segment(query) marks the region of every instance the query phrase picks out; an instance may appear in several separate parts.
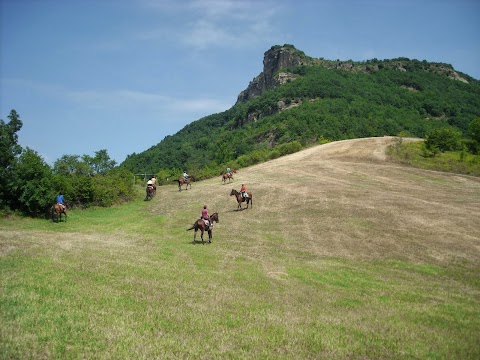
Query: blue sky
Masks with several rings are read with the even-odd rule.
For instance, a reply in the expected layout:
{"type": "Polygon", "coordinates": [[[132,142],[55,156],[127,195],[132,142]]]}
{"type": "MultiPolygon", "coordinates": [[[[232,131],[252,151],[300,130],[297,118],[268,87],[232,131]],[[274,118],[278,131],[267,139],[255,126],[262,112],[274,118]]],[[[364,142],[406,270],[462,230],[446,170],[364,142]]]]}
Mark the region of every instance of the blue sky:
{"type": "Polygon", "coordinates": [[[50,165],[63,155],[93,155],[96,150],[107,149],[110,157],[120,163],[130,154],[141,152],[160,142],[165,136],[175,134],[187,124],[208,115],[226,110],[235,104],[238,95],[263,68],[263,54],[273,45],[291,44],[311,57],[346,60],[390,59],[397,57],[448,63],[458,70],[480,80],[480,1],[474,0],[244,0],[0,0],[0,118],[7,122],[10,110],[15,108],[24,124],[19,134],[19,144],[37,151],[50,165]]]}

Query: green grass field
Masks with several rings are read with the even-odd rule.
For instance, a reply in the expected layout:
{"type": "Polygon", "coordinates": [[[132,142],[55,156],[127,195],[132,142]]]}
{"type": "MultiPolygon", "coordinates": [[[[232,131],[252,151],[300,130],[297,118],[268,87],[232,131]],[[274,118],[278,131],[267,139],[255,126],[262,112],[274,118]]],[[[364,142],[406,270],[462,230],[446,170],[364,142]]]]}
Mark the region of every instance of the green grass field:
{"type": "MultiPolygon", "coordinates": [[[[187,358],[314,359],[476,359],[480,358],[480,181],[474,178],[409,168],[360,156],[352,162],[352,152],[331,143],[246,169],[241,169],[231,184],[222,185],[221,178],[194,183],[191,190],[179,192],[176,185],[159,187],[155,199],[145,202],[140,188],[137,201],[110,208],[71,211],[67,222],[55,223],[45,220],[12,217],[0,219],[0,357],[4,359],[81,358],[120,359],[187,358]],[[215,224],[212,244],[193,243],[193,231],[185,231],[198,218],[203,204],[220,214],[220,224],[215,224]],[[243,181],[253,193],[253,208],[236,212],[236,202],[229,195],[231,188],[239,189],[243,181]]],[[[364,149],[377,146],[366,142],[355,145],[364,149]]]]}
{"type": "Polygon", "coordinates": [[[466,151],[451,151],[437,154],[434,156],[425,156],[422,142],[404,142],[400,136],[388,151],[389,156],[400,162],[416,167],[428,170],[434,170],[468,175],[480,177],[480,155],[475,155],[471,154],[466,151]]]}

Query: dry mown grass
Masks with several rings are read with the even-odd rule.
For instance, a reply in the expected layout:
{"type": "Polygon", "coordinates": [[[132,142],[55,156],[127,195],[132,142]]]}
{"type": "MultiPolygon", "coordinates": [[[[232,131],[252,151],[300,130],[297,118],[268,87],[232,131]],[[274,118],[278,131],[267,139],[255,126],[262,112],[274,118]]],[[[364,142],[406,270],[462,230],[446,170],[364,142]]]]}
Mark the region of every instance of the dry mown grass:
{"type": "Polygon", "coordinates": [[[192,190],[178,192],[176,185],[161,187],[152,201],[130,211],[111,216],[112,209],[102,210],[97,220],[80,220],[81,214],[73,214],[67,223],[19,231],[6,226],[0,234],[0,260],[2,264],[2,318],[7,325],[0,332],[4,353],[20,357],[59,357],[213,358],[217,357],[280,358],[396,358],[450,357],[475,358],[478,354],[480,299],[478,272],[480,268],[480,179],[408,168],[389,163],[383,152],[392,139],[385,137],[329,143],[239,171],[232,183],[223,185],[220,177],[192,184],[192,190]],[[184,231],[199,217],[203,204],[220,213],[220,224],[215,224],[213,245],[192,245],[193,233],[184,231]],[[232,188],[239,189],[242,182],[253,192],[253,207],[238,212],[236,201],[229,195],[232,188]],[[41,323],[51,324],[52,309],[59,311],[52,329],[43,330],[41,323]]]}
{"type": "Polygon", "coordinates": [[[221,223],[215,230],[216,242],[241,249],[242,254],[264,258],[261,243],[271,238],[284,242],[286,249],[292,250],[292,255],[305,253],[317,256],[338,257],[365,260],[390,258],[418,262],[428,261],[443,264],[463,258],[475,262],[480,261],[480,225],[480,178],[419,170],[392,164],[385,160],[384,150],[393,139],[385,138],[361,139],[326,144],[246,169],[242,169],[231,184],[221,185],[220,180],[216,179],[194,184],[192,191],[175,194],[168,188],[161,190],[164,201],[157,202],[158,212],[166,211],[165,205],[175,201],[179,205],[171,210],[173,216],[177,210],[188,208],[196,215],[203,203],[208,204],[211,211],[220,211],[221,223]],[[227,197],[231,188],[238,188],[244,182],[253,195],[253,208],[237,212],[235,199],[227,197]]]}

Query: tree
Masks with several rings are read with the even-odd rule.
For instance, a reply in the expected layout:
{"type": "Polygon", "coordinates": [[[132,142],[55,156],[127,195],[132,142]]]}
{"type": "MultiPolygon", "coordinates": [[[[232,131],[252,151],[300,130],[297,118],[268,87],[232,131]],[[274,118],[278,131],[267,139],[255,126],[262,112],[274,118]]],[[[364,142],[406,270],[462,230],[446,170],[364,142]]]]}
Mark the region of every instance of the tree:
{"type": "Polygon", "coordinates": [[[9,123],[5,123],[4,120],[0,119],[0,206],[8,205],[11,199],[7,190],[8,183],[11,182],[12,172],[11,174],[12,167],[15,163],[16,157],[20,154],[22,150],[21,146],[17,143],[18,139],[17,133],[22,128],[23,124],[19,117],[18,113],[12,109],[8,118],[10,119],[9,123]]]}
{"type": "Polygon", "coordinates": [[[23,124],[19,117],[18,113],[14,110],[11,110],[9,117],[10,121],[7,125],[1,118],[0,120],[0,166],[4,169],[11,165],[13,160],[22,150],[21,146],[17,144],[18,138],[17,132],[22,128],[23,124]]]}
{"type": "Polygon", "coordinates": [[[471,153],[478,154],[480,151],[480,117],[477,117],[477,118],[470,122],[468,130],[469,139],[465,141],[467,146],[467,147],[471,153]]]}
{"type": "Polygon", "coordinates": [[[9,193],[12,197],[11,202],[13,208],[21,211],[26,214],[37,216],[47,213],[47,209],[52,205],[55,199],[55,191],[52,187],[52,171],[49,165],[41,158],[37,152],[27,147],[21,154],[18,159],[12,167],[12,176],[10,177],[8,187],[9,193]]]}
{"type": "Polygon", "coordinates": [[[94,157],[92,157],[85,155],[82,157],[83,161],[90,166],[94,174],[104,174],[105,172],[114,168],[116,164],[115,160],[111,160],[106,149],[101,149],[103,150],[96,151],[94,157]]]}
{"type": "Polygon", "coordinates": [[[480,117],[478,117],[469,123],[469,134],[472,139],[477,143],[480,145],[480,117]]]}
{"type": "Polygon", "coordinates": [[[461,140],[461,132],[453,127],[445,127],[432,130],[427,134],[425,144],[428,150],[438,149],[441,152],[458,150],[460,148],[461,140]]]}
{"type": "Polygon", "coordinates": [[[57,174],[67,176],[71,175],[82,176],[88,176],[92,174],[92,170],[89,165],[80,160],[80,155],[64,155],[56,161],[55,161],[53,169],[54,173],[57,174]]]}

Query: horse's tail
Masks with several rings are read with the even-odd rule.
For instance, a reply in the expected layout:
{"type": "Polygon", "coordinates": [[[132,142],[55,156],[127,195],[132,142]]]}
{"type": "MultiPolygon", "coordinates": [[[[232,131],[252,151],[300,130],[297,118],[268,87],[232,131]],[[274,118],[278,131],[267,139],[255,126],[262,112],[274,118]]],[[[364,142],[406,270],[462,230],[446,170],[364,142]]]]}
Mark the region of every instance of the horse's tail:
{"type": "Polygon", "coordinates": [[[189,230],[195,229],[196,222],[193,226],[187,229],[185,230],[187,231],[191,231],[189,230]]]}

